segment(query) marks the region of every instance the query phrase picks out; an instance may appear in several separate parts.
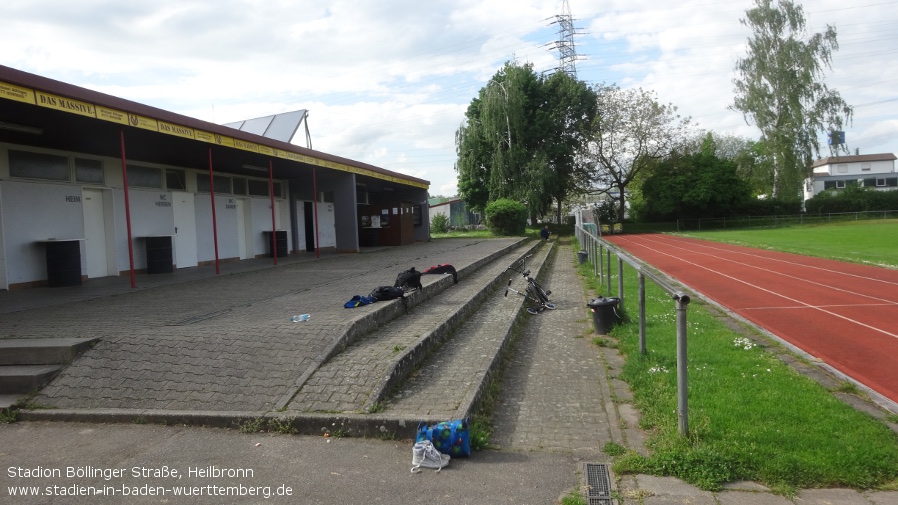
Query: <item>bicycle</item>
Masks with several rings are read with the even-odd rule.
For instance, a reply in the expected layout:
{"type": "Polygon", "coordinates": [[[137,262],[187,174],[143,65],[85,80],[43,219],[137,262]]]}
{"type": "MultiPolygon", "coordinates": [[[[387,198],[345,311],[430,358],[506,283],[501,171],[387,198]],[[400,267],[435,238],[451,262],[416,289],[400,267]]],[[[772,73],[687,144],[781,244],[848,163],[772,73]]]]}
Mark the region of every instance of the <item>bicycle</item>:
{"type": "Polygon", "coordinates": [[[555,310],[555,304],[549,302],[549,298],[551,291],[543,288],[530,274],[530,270],[524,268],[524,259],[531,255],[528,255],[514,263],[505,270],[520,274],[525,280],[527,286],[523,292],[511,287],[513,279],[509,279],[507,287],[505,291],[506,298],[510,291],[536,303],[532,306],[526,308],[527,312],[533,315],[539,314],[545,310],[555,310]]]}

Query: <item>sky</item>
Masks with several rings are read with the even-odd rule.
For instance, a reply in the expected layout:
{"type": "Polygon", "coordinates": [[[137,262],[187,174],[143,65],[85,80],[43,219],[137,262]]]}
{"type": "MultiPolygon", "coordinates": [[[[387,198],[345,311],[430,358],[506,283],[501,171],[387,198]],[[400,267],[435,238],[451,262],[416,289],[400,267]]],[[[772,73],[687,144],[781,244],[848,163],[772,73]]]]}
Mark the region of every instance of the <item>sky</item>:
{"type": "MultiPolygon", "coordinates": [[[[4,0],[0,5],[0,64],[218,124],[307,108],[312,148],[430,181],[430,195],[453,196],[457,193],[455,134],[472,99],[506,61],[530,62],[538,72],[551,72],[560,65],[554,43],[560,39],[557,16],[563,13],[563,0],[165,0],[4,0]]],[[[577,77],[590,85],[607,84],[652,90],[661,103],[676,105],[680,114],[691,117],[696,129],[757,139],[760,131],[731,109],[736,60],[745,56],[750,30],[740,23],[752,0],[686,0],[664,3],[653,0],[567,0],[576,30],[577,77]]],[[[837,28],[839,46],[824,81],[854,107],[854,122],[845,129],[847,146],[853,154],[898,153],[898,1],[797,0],[804,7],[808,33],[822,32],[828,24],[837,28]]],[[[292,143],[306,147],[305,134],[297,134],[292,143]]]]}

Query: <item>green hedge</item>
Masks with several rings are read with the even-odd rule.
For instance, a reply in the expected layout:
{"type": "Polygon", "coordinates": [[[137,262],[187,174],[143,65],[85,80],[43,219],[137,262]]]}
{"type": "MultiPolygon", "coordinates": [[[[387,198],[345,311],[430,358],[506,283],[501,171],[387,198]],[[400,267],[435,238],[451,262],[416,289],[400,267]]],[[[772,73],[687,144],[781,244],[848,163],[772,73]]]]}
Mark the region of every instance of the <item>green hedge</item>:
{"type": "Polygon", "coordinates": [[[484,211],[488,227],[494,234],[501,235],[522,235],[525,233],[527,218],[527,210],[525,206],[519,202],[507,199],[499,199],[488,204],[484,211]]]}
{"type": "Polygon", "coordinates": [[[827,191],[820,193],[805,203],[806,211],[810,214],[818,214],[852,212],[881,211],[898,210],[898,190],[881,191],[870,188],[863,188],[852,185],[836,192],[827,191]]]}

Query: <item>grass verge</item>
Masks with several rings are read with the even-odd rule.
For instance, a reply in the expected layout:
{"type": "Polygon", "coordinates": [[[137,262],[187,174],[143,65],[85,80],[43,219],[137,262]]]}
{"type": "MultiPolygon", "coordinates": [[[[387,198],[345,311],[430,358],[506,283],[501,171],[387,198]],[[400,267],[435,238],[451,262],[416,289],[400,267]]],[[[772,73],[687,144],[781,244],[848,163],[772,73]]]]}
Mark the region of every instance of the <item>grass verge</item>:
{"type": "MultiPolygon", "coordinates": [[[[668,295],[650,281],[646,283],[646,313],[647,355],[638,354],[639,327],[635,317],[611,330],[626,361],[621,377],[631,386],[636,406],[642,414],[639,428],[648,431],[648,457],[631,450],[615,458],[614,470],[619,473],[642,473],[677,477],[706,490],[719,490],[724,483],[751,479],[787,496],[802,488],[848,487],[856,489],[893,489],[898,475],[898,438],[884,423],[841,402],[819,384],[799,374],[757,343],[772,345],[757,334],[740,334],[733,331],[700,301],[690,304],[688,312],[688,377],[689,429],[686,437],[678,433],[677,400],[676,325],[674,303],[668,295]]],[[[624,314],[638,314],[637,275],[632,268],[624,267],[624,314]]],[[[588,262],[579,268],[589,288],[600,294],[604,288],[592,274],[592,265],[588,262]]]]}
{"type": "Polygon", "coordinates": [[[746,246],[755,247],[883,267],[898,268],[898,262],[894,253],[898,248],[898,220],[843,222],[830,224],[795,226],[780,228],[766,228],[722,230],[682,233],[678,235],[746,246]]]}

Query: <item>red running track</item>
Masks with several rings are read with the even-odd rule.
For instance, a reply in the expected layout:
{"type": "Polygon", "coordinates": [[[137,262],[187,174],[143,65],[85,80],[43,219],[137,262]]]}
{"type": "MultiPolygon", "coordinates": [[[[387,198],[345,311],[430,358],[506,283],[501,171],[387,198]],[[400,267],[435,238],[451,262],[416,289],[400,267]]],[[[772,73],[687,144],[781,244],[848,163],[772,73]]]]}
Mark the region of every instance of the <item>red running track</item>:
{"type": "Polygon", "coordinates": [[[714,301],[808,353],[894,402],[898,402],[898,270],[880,268],[791,254],[658,234],[604,236],[608,241],[693,289],[704,297],[714,301]]]}

